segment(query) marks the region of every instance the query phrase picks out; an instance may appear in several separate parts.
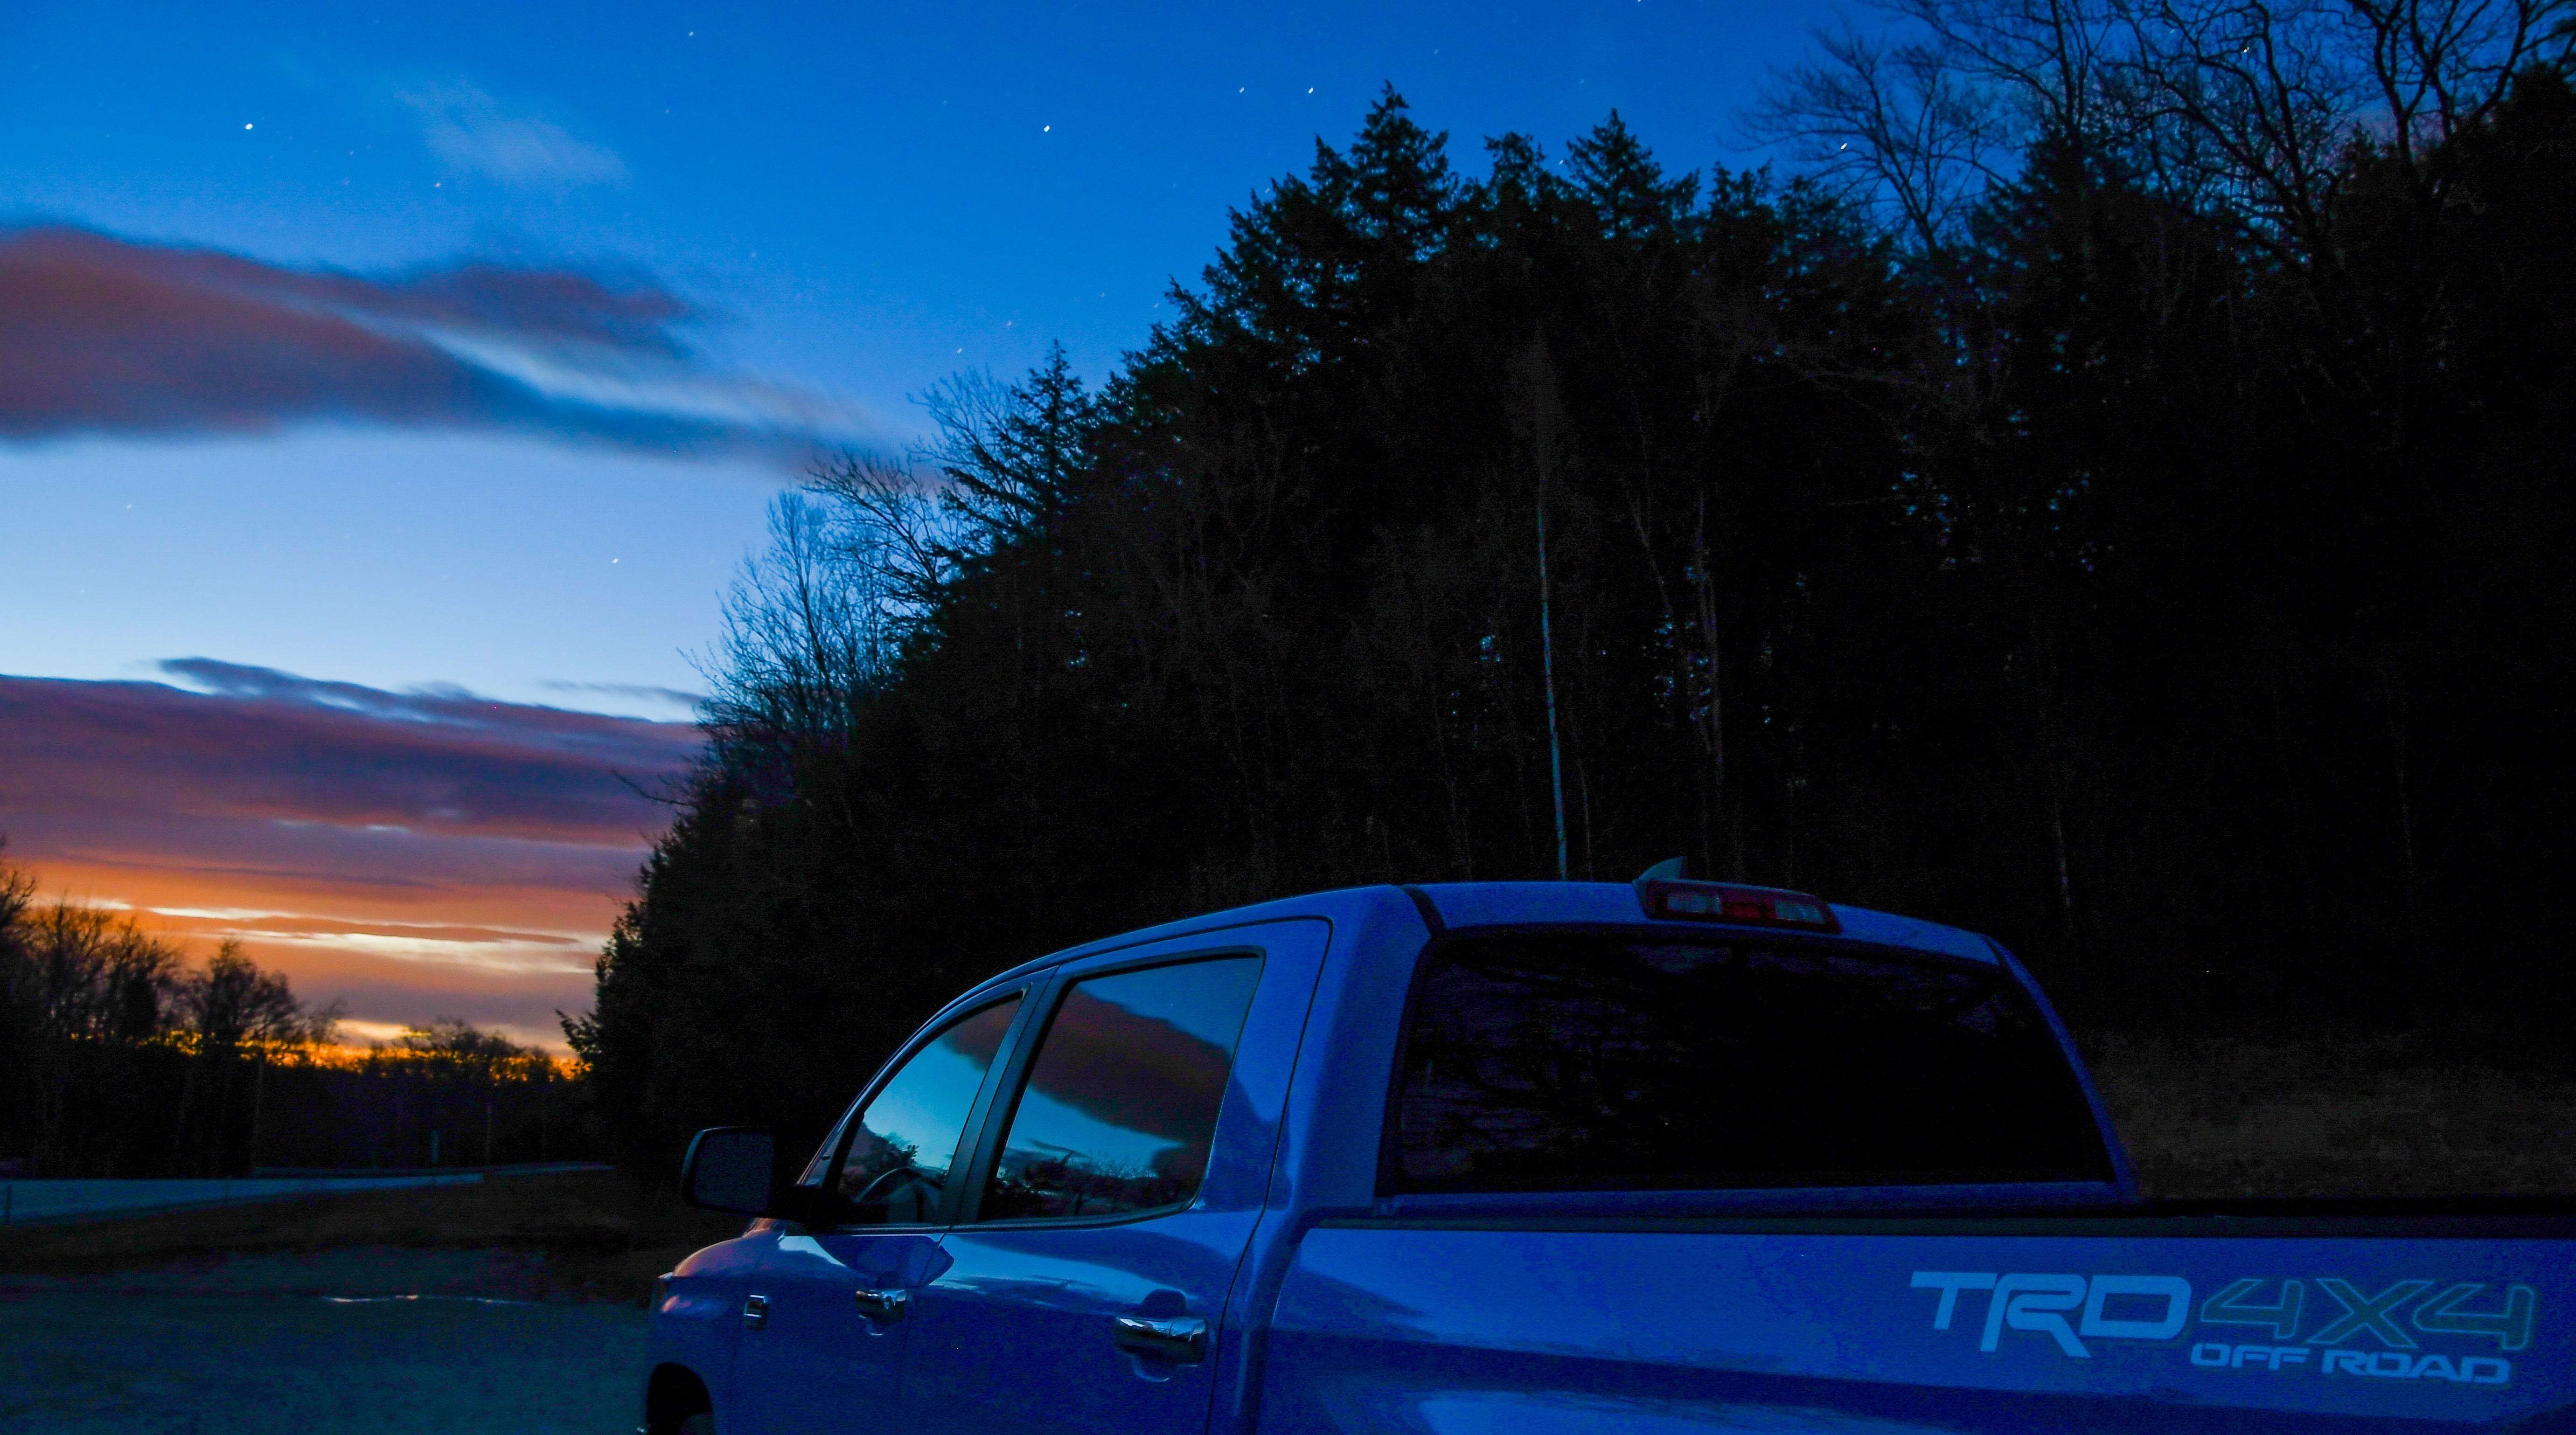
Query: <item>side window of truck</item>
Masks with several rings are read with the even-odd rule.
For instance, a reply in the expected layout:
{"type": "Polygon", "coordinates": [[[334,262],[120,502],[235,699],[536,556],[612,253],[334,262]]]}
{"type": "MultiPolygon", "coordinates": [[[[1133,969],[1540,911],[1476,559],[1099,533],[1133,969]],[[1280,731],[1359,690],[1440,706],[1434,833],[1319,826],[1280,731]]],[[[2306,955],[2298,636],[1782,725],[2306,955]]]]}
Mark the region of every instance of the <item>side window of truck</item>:
{"type": "Polygon", "coordinates": [[[1234,1053],[1262,964],[1246,954],[1112,973],[1080,980],[1069,988],[1047,1027],[1009,1120],[1001,1154],[981,1202],[979,1220],[1104,1218],[1186,1205],[1203,1180],[1234,1053]]]}
{"type": "Polygon", "coordinates": [[[913,1053],[868,1102],[854,1122],[834,1185],[849,1224],[917,1224],[936,1220],[949,1171],[971,1107],[1017,1011],[1020,999],[1016,995],[958,1018],[913,1053]]]}
{"type": "Polygon", "coordinates": [[[1547,1191],[1892,1185],[2111,1179],[2108,1160],[2088,1104],[2040,1013],[2004,972],[1843,948],[1643,942],[1586,933],[1464,937],[1427,952],[1410,1007],[1383,1184],[1393,1191],[1547,1191]]]}

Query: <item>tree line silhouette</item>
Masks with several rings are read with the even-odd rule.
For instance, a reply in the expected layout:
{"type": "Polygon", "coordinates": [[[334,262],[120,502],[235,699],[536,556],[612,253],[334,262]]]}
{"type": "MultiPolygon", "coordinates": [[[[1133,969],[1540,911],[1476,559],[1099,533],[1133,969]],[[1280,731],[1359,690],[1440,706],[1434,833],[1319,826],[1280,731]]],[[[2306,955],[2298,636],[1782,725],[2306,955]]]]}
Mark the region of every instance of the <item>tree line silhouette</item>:
{"type": "Polygon", "coordinates": [[[262,1168],[420,1167],[587,1157],[593,1151],[582,1090],[544,1051],[445,1017],[360,1050],[339,1043],[340,1006],[318,1007],[297,997],[285,975],[264,969],[228,940],[201,967],[125,913],[61,900],[41,904],[33,875],[0,860],[0,1175],[47,1177],[242,1177],[262,1168]]]}
{"type": "Polygon", "coordinates": [[[2025,956],[2079,1026],[2318,1039],[2399,1028],[2525,1063],[2568,1060],[2569,953],[2551,912],[2568,878],[2571,354],[2576,313],[2576,119],[2565,8],[2500,0],[1900,0],[1886,30],[1833,30],[1744,115],[1799,171],[1667,171],[1615,114],[1553,156],[1527,135],[1491,138],[1478,176],[1389,89],[1350,142],[1249,200],[1179,311],[1095,389],[1058,352],[1016,383],[962,374],[923,396],[935,436],[915,453],[838,459],[774,509],[772,541],[729,598],[698,766],[599,965],[596,1009],[566,1022],[622,1161],[656,1169],[694,1126],[747,1119],[817,1133],[897,1040],[966,982],[1058,945],[1230,904],[1351,883],[1509,878],[1627,879],[1656,859],[1990,931],[2025,956]]]}

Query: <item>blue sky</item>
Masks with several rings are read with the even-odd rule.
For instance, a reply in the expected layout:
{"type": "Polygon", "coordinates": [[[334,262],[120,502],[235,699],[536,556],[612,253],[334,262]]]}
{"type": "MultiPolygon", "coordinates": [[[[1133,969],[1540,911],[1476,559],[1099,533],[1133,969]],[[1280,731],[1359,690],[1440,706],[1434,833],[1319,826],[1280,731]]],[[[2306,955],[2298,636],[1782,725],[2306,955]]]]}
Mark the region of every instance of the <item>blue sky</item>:
{"type": "MultiPolygon", "coordinates": [[[[1192,279],[1223,237],[1227,207],[1350,133],[1381,84],[1393,81],[1474,167],[1481,136],[1517,127],[1557,146],[1616,106],[1676,167],[1729,159],[1728,118],[1768,63],[1794,56],[1817,8],[1600,0],[1566,5],[1389,7],[457,5],[25,5],[0,18],[0,122],[17,141],[0,154],[0,218],[85,225],[132,240],[217,248],[274,264],[387,273],[464,258],[645,276],[702,309],[681,331],[701,371],[810,398],[832,437],[898,444],[920,424],[909,396],[960,367],[1019,373],[1057,338],[1095,378],[1146,337],[1170,280],[1192,279]]],[[[682,651],[705,646],[722,578],[755,537],[778,467],[376,429],[217,442],[93,439],[0,452],[0,489],[12,511],[0,605],[48,614],[47,632],[0,636],[0,672],[103,677],[135,662],[196,655],[384,684],[445,682],[527,701],[560,701],[547,681],[691,688],[682,651]],[[81,601],[81,568],[126,553],[121,601],[81,601]],[[351,599],[343,616],[296,610],[319,591],[351,599]],[[435,612],[416,601],[422,583],[444,590],[435,612]]]]}
{"type": "MultiPolygon", "coordinates": [[[[1517,128],[1556,152],[1615,107],[1673,169],[1753,162],[1729,130],[1767,65],[1795,60],[1825,7],[1592,0],[1554,5],[1036,6],[466,4],[97,4],[0,7],[0,464],[0,676],[160,683],[216,701],[184,658],[270,673],[269,703],[289,678],[399,693],[461,689],[506,703],[684,722],[725,583],[812,443],[901,446],[921,424],[909,397],[961,368],[1017,375],[1057,339],[1095,380],[1147,338],[1171,281],[1192,282],[1225,236],[1228,208],[1350,134],[1386,82],[1478,172],[1482,137],[1517,128]],[[138,380],[118,344],[176,314],[138,380]],[[116,308],[140,295],[164,307],[148,324],[116,308]]],[[[0,770],[0,821],[17,857],[107,900],[153,903],[118,886],[116,854],[46,849],[33,834],[77,825],[15,810],[0,770]]]]}

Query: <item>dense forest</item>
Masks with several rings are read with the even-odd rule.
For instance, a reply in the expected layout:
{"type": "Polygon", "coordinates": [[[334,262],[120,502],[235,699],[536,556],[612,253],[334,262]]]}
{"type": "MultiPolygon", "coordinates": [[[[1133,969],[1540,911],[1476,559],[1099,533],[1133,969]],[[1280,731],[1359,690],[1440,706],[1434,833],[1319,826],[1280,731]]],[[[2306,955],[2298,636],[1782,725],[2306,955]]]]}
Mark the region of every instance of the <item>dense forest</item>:
{"type": "Polygon", "coordinates": [[[0,1174],[46,1177],[236,1177],[271,1168],[421,1167],[584,1157],[593,1149],[582,1089],[547,1054],[454,1019],[439,1019],[362,1050],[338,1042],[340,1010],[300,1000],[283,974],[263,969],[229,941],[201,965],[124,913],[62,900],[41,903],[33,875],[0,860],[0,1174]]]}
{"type": "Polygon", "coordinates": [[[775,509],[773,543],[733,592],[698,767],[599,966],[596,1009],[566,1023],[627,1165],[664,1172],[690,1128],[745,1120],[816,1133],[903,1034],[972,979],[1055,946],[1238,902],[1356,883],[1517,878],[1627,879],[1657,859],[1990,931],[2023,954],[2080,1027],[2312,1040],[2402,1030],[2527,1066],[2565,1066],[2576,977],[2552,911],[2569,878],[2570,457],[2576,449],[2576,115],[2565,10],[2504,0],[1901,0],[1880,28],[1831,31],[1742,117],[1779,168],[1667,169],[1614,114],[1555,153],[1518,133],[1486,140],[1478,166],[1388,90],[1351,140],[1250,198],[1177,314],[1096,387],[1058,356],[1014,383],[968,373],[923,395],[936,437],[917,452],[834,461],[775,509]]]}

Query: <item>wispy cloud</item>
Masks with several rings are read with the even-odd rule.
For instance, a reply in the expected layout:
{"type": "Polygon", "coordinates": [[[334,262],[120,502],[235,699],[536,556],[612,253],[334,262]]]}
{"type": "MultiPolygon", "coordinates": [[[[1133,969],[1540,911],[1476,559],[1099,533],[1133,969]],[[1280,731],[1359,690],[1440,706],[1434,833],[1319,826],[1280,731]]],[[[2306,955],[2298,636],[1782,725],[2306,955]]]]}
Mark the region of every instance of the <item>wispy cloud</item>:
{"type": "Polygon", "coordinates": [[[547,680],[539,684],[548,691],[572,694],[588,694],[657,703],[692,712],[705,700],[704,695],[660,686],[547,680]]]}
{"type": "Polygon", "coordinates": [[[469,938],[421,936],[403,932],[369,931],[355,925],[314,931],[277,932],[251,928],[222,929],[216,935],[294,945],[326,948],[403,961],[417,961],[486,968],[507,973],[586,973],[591,970],[596,943],[548,934],[507,934],[469,938]]]}
{"type": "Polygon", "coordinates": [[[215,250],[140,243],[74,227],[0,228],[0,439],[37,440],[79,434],[170,436],[259,432],[312,422],[533,432],[566,439],[672,452],[766,452],[792,460],[821,447],[866,440],[877,426],[858,408],[703,366],[680,338],[682,329],[706,316],[673,292],[640,275],[466,261],[380,276],[280,266],[215,250]]]}
{"type": "Polygon", "coordinates": [[[456,81],[408,88],[397,97],[421,119],[423,142],[438,158],[458,171],[476,173],[516,188],[560,188],[625,182],[627,167],[611,149],[581,140],[536,111],[503,103],[470,82],[456,81]]]}

